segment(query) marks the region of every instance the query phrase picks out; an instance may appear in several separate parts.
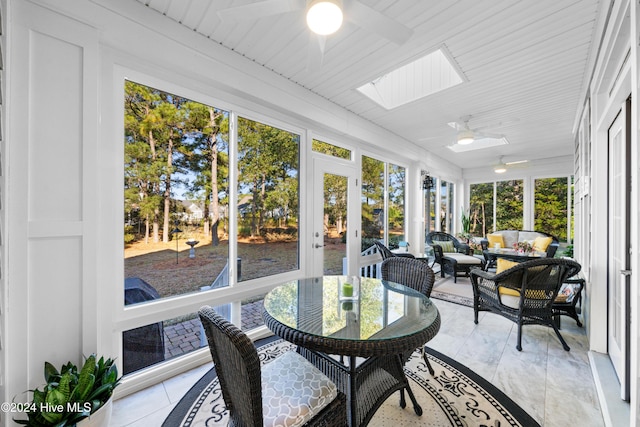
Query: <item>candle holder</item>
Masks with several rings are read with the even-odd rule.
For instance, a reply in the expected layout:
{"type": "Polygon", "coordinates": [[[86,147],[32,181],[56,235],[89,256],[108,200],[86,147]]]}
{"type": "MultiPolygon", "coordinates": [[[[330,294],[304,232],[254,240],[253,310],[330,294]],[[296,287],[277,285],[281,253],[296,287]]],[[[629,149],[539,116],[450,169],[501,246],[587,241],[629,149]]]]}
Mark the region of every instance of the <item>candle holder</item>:
{"type": "Polygon", "coordinates": [[[339,292],[339,301],[355,301],[359,299],[360,283],[359,278],[354,276],[346,276],[342,277],[338,280],[339,292]]]}

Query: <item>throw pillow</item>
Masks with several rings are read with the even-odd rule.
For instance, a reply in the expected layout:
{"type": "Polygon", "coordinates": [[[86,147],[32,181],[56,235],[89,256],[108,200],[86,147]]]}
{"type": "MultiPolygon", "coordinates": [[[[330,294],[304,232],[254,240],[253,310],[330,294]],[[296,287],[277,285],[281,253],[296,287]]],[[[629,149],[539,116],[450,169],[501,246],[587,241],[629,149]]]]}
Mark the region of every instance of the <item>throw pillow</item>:
{"type": "MultiPolygon", "coordinates": [[[[501,258],[497,258],[496,275],[511,268],[519,264],[518,262],[511,261],[501,258]]],[[[500,295],[507,295],[516,297],[520,297],[520,292],[516,289],[500,286],[498,289],[500,295]]]]}
{"type": "Polygon", "coordinates": [[[520,293],[519,291],[512,288],[505,287],[501,285],[498,289],[500,295],[507,295],[516,297],[520,297],[520,293]]]}
{"type": "Polygon", "coordinates": [[[511,261],[501,258],[497,258],[496,274],[498,274],[511,268],[519,264],[518,262],[511,261]]]}
{"type": "Polygon", "coordinates": [[[536,251],[542,252],[546,252],[546,251],[548,247],[551,243],[553,239],[550,237],[537,237],[534,241],[533,245],[533,249],[536,251]]]}
{"type": "Polygon", "coordinates": [[[453,242],[449,241],[434,241],[433,244],[438,245],[442,248],[443,253],[451,253],[456,252],[455,247],[453,242]]]}
{"type": "Polygon", "coordinates": [[[490,248],[494,248],[498,243],[502,249],[505,247],[503,236],[500,234],[487,234],[488,246],[490,248]]]}

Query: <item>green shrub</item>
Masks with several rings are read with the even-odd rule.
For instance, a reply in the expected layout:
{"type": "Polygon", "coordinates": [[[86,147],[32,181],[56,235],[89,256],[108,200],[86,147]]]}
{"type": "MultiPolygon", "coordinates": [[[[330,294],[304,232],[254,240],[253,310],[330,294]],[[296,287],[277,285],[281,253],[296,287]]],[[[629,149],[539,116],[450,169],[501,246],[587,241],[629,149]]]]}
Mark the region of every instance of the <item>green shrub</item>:
{"type": "Polygon", "coordinates": [[[251,235],[251,227],[249,226],[240,226],[238,232],[239,236],[242,237],[250,237],[251,235]]]}

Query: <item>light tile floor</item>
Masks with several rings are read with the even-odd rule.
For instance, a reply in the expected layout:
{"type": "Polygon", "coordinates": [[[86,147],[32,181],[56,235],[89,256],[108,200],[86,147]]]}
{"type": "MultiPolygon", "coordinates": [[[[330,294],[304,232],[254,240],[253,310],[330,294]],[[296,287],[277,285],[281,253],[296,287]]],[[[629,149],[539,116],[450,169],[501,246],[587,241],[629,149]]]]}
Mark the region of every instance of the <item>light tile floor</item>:
{"type": "MultiPolygon", "coordinates": [[[[605,425],[602,416],[587,354],[588,344],[584,329],[577,327],[572,319],[563,316],[561,333],[571,348],[570,352],[564,351],[552,329],[539,326],[524,326],[523,331],[523,352],[516,351],[517,328],[515,324],[495,314],[481,313],[478,326],[474,324],[472,308],[438,300],[434,300],[441,314],[442,326],[437,336],[429,343],[430,347],[465,365],[487,379],[522,407],[544,427],[556,427],[571,425],[586,427],[599,427],[605,425]]],[[[212,365],[207,364],[139,392],[115,401],[111,425],[115,427],[146,427],[159,426],[184,394],[212,365]]]]}

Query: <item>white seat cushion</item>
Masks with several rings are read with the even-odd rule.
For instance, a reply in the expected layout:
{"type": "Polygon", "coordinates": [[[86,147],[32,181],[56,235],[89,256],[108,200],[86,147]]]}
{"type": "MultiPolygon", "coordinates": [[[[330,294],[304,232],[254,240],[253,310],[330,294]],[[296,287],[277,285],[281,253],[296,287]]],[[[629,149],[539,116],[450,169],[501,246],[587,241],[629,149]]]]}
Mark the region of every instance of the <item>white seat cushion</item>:
{"type": "Polygon", "coordinates": [[[271,362],[264,365],[261,370],[262,388],[262,399],[264,426],[292,427],[303,425],[312,418],[337,397],[337,389],[334,383],[319,370],[296,352],[288,351],[271,362]]]}
{"type": "Polygon", "coordinates": [[[480,259],[476,257],[460,253],[447,253],[443,255],[445,256],[443,257],[448,258],[454,259],[456,260],[458,264],[466,264],[481,265],[482,263],[480,259]]]}

